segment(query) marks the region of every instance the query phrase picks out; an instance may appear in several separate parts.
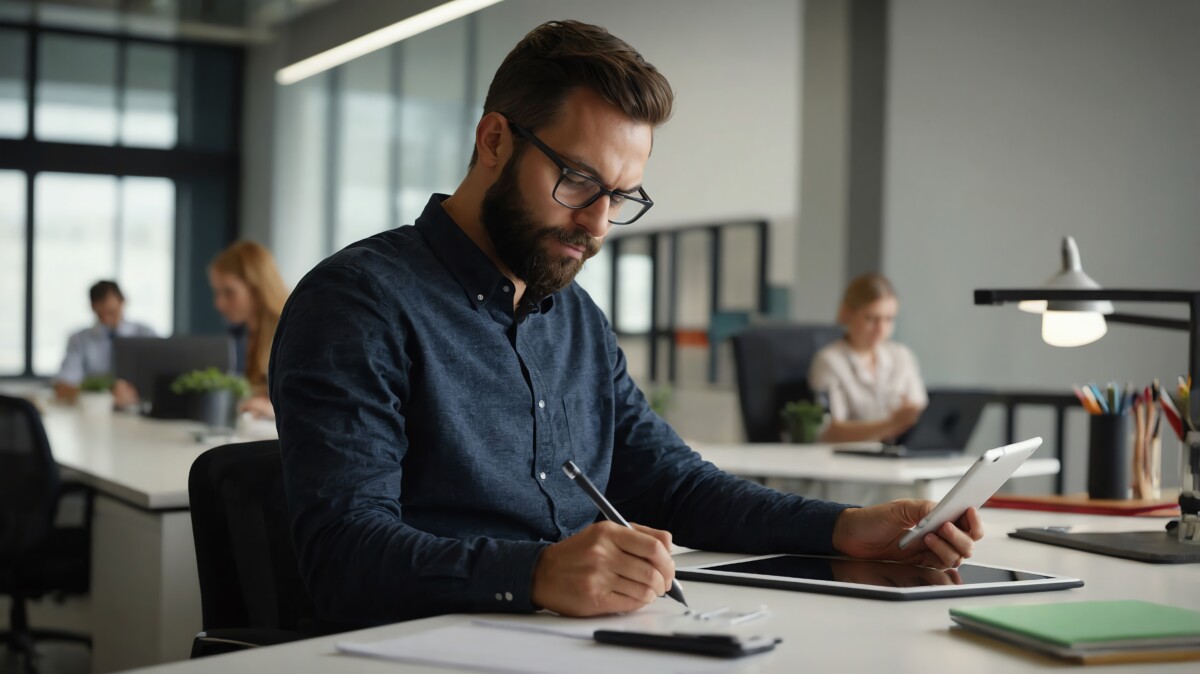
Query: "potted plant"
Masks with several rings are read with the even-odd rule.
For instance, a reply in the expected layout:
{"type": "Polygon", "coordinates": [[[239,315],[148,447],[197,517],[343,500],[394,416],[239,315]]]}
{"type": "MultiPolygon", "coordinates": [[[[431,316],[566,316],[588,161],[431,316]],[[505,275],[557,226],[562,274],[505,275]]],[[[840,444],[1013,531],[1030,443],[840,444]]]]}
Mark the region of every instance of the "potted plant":
{"type": "Polygon", "coordinates": [[[811,443],[817,441],[825,416],[825,411],[823,407],[807,400],[787,402],[781,413],[781,417],[784,423],[785,432],[792,443],[811,443]]]}
{"type": "Polygon", "coordinates": [[[191,418],[204,423],[214,429],[232,429],[235,425],[237,405],[240,400],[250,395],[250,385],[244,377],[224,372],[215,367],[197,370],[179,375],[171,385],[172,392],[178,395],[190,396],[189,406],[191,418]]]}
{"type": "Polygon", "coordinates": [[[111,390],[115,380],[113,376],[108,374],[87,376],[81,383],[78,401],[81,412],[85,415],[91,417],[102,417],[111,415],[114,404],[113,394],[111,390]]]}

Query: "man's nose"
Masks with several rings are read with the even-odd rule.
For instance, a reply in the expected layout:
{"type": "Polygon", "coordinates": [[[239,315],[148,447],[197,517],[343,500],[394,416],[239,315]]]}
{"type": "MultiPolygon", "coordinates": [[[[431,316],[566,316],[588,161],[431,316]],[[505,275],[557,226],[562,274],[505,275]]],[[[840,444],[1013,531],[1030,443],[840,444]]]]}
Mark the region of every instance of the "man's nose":
{"type": "Polygon", "coordinates": [[[601,238],[606,235],[611,226],[608,220],[609,208],[609,197],[602,196],[587,207],[575,211],[575,223],[586,231],[594,238],[601,238]]]}

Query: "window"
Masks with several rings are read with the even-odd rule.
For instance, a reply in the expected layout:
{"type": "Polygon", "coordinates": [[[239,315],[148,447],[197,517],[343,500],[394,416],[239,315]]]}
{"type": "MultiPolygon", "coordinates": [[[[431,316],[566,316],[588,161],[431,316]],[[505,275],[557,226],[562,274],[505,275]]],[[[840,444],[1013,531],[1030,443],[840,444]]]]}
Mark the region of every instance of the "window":
{"type": "Polygon", "coordinates": [[[35,115],[36,135],[40,140],[115,145],[118,136],[117,79],[117,42],[111,39],[68,35],[48,34],[41,38],[39,48],[35,115]]]}
{"type": "Polygon", "coordinates": [[[0,377],[54,376],[59,369],[69,334],[93,324],[87,289],[99,279],[116,279],[126,296],[126,319],[146,324],[160,335],[210,333],[224,329],[212,305],[204,267],[235,235],[228,214],[237,212],[237,168],[240,162],[234,136],[242,121],[238,104],[244,55],[242,48],[71,31],[36,25],[0,27],[0,377]],[[36,67],[31,67],[28,54],[36,55],[36,67]]]}
{"type": "Polygon", "coordinates": [[[28,95],[25,82],[27,39],[23,33],[12,30],[0,29],[0,137],[11,138],[23,138],[27,131],[27,105],[28,95]]]}
{"type": "Polygon", "coordinates": [[[116,258],[117,279],[127,297],[126,317],[149,326],[160,336],[170,335],[173,330],[174,300],[174,256],[176,208],[176,190],[174,182],[166,178],[128,177],[120,181],[119,223],[116,244],[116,258]]]}
{"type": "Polygon", "coordinates": [[[19,374],[24,368],[24,322],[21,318],[25,310],[26,270],[25,260],[26,252],[25,222],[26,178],[22,171],[0,171],[0,305],[3,309],[3,318],[0,322],[0,374],[19,374]]]}
{"type": "Polygon", "coordinates": [[[392,85],[391,50],[380,50],[346,64],[338,72],[341,94],[338,98],[338,120],[337,211],[335,219],[333,248],[338,249],[389,228],[390,216],[390,197],[389,170],[392,130],[395,125],[395,102],[391,90],[392,85]]]}
{"type": "Polygon", "coordinates": [[[59,371],[67,336],[94,323],[88,299],[88,288],[99,279],[117,279],[126,297],[125,319],[149,324],[161,334],[171,333],[173,274],[174,184],[163,178],[125,178],[80,174],[46,173],[38,175],[35,182],[34,374],[48,377],[59,371]]]}
{"type": "Polygon", "coordinates": [[[155,148],[172,148],[177,143],[178,117],[176,106],[176,91],[177,53],[175,48],[163,45],[145,44],[129,44],[125,50],[125,84],[120,122],[120,141],[122,145],[155,148]]]}
{"type": "Polygon", "coordinates": [[[351,243],[400,225],[413,224],[434,192],[451,193],[466,174],[471,151],[476,111],[471,93],[475,85],[470,28],[475,19],[469,16],[370,54],[325,73],[279,89],[275,165],[276,176],[271,242],[286,283],[294,284],[323,257],[351,243]]]}

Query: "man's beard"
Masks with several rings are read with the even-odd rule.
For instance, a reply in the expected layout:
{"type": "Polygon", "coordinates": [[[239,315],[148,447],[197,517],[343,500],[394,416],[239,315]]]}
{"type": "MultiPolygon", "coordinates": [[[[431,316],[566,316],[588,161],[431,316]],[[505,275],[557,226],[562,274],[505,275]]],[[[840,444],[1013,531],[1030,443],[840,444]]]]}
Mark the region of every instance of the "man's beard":
{"type": "Polygon", "coordinates": [[[518,155],[514,155],[497,180],[485,193],[481,207],[481,219],[502,262],[520,279],[526,284],[526,296],[535,302],[567,286],[573,281],[585,262],[599,251],[601,243],[583,230],[539,225],[521,197],[516,174],[518,155]],[[545,244],[549,241],[556,241],[583,249],[582,259],[551,253],[545,244]]]}

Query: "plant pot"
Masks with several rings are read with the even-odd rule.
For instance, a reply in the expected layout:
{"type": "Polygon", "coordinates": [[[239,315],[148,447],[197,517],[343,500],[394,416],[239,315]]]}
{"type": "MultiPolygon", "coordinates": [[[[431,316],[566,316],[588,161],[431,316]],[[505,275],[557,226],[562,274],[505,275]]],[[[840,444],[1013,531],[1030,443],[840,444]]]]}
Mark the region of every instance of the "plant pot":
{"type": "Polygon", "coordinates": [[[81,392],[78,397],[78,405],[82,415],[91,419],[96,419],[111,418],[113,412],[114,400],[112,393],[107,391],[101,392],[81,392]]]}
{"type": "Polygon", "coordinates": [[[822,424],[823,419],[805,419],[785,418],[785,431],[791,443],[813,443],[817,441],[822,424]]]}
{"type": "Polygon", "coordinates": [[[220,390],[198,393],[191,393],[189,402],[190,418],[203,423],[213,429],[233,429],[236,418],[236,409],[238,401],[231,390],[220,390]]]}

